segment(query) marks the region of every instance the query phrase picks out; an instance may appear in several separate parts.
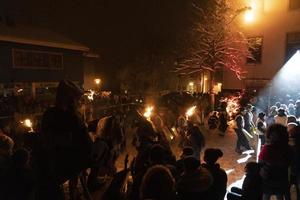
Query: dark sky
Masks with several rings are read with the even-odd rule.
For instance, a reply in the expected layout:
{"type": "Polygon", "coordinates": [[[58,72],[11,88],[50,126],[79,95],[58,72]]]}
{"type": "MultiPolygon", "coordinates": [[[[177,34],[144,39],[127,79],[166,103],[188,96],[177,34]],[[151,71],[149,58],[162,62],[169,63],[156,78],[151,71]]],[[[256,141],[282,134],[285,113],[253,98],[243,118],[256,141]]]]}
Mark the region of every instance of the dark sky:
{"type": "Polygon", "coordinates": [[[147,54],[154,54],[161,55],[179,50],[178,43],[184,39],[184,35],[189,26],[189,7],[192,0],[5,0],[0,3],[1,15],[7,15],[15,19],[16,23],[45,27],[61,33],[71,38],[88,46],[101,55],[101,62],[102,68],[111,73],[117,69],[131,62],[140,56],[147,54]]]}

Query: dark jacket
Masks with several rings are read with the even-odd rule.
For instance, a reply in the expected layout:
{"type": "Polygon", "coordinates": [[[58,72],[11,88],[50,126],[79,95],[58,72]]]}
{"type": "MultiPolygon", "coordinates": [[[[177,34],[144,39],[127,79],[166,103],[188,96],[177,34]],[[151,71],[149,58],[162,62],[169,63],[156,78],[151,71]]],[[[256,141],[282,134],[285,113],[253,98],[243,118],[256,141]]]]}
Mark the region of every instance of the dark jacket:
{"type": "Polygon", "coordinates": [[[90,166],[91,159],[92,141],[88,134],[87,129],[83,120],[80,114],[75,112],[69,111],[64,111],[54,106],[45,112],[42,121],[42,135],[43,147],[48,155],[48,159],[50,170],[55,174],[53,174],[55,178],[58,182],[62,182],[79,173],[81,170],[90,166]]]}
{"type": "Polygon", "coordinates": [[[209,191],[210,200],[223,200],[225,196],[226,192],[227,184],[227,175],[225,171],[222,168],[221,169],[219,164],[210,165],[206,164],[202,164],[202,167],[206,168],[212,175],[213,179],[213,183],[209,191]]]}
{"type": "Polygon", "coordinates": [[[184,173],[181,177],[178,182],[177,189],[180,199],[186,200],[187,199],[192,200],[197,199],[206,200],[210,200],[208,194],[209,188],[212,186],[213,182],[213,178],[210,172],[205,168],[201,167],[200,169],[195,170],[191,172],[184,173]]]}

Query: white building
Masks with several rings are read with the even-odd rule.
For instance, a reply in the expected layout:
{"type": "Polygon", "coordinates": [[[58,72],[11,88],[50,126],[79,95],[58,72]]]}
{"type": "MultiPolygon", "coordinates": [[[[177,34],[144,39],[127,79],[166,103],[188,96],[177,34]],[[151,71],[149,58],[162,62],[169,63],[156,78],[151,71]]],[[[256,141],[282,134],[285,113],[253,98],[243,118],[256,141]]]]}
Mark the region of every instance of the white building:
{"type": "Polygon", "coordinates": [[[300,0],[245,0],[247,6],[251,6],[252,9],[245,13],[244,19],[241,23],[242,29],[246,36],[257,43],[256,56],[256,61],[250,60],[245,64],[244,69],[248,72],[244,80],[238,80],[232,72],[224,70],[223,77],[223,89],[258,89],[266,85],[276,74],[288,59],[298,49],[300,49],[300,0]]]}

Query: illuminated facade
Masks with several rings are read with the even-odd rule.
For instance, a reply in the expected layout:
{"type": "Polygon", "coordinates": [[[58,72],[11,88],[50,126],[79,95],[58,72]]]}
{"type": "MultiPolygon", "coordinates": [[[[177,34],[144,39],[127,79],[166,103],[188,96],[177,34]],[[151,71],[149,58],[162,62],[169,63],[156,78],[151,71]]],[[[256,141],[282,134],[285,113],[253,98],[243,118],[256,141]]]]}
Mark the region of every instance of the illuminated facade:
{"type": "Polygon", "coordinates": [[[300,49],[300,0],[245,0],[245,5],[251,7],[251,10],[249,10],[245,13],[240,22],[242,30],[246,36],[255,46],[255,51],[252,52],[256,60],[248,59],[245,63],[244,69],[247,71],[246,77],[242,80],[238,80],[233,73],[225,69],[223,73],[223,89],[240,89],[244,88],[249,89],[258,89],[264,87],[275,75],[288,59],[295,53],[297,49],[300,49]]]}

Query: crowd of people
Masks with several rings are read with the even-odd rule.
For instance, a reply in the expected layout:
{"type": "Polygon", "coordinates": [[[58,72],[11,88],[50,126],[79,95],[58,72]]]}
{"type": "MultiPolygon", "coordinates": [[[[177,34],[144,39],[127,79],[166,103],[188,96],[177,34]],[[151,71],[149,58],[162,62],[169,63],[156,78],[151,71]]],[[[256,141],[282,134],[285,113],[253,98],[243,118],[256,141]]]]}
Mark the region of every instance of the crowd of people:
{"type": "MultiPolygon", "coordinates": [[[[178,160],[174,154],[170,142],[175,135],[167,135],[163,122],[154,116],[149,119],[137,113],[132,126],[134,136],[131,144],[126,143],[126,136],[122,114],[118,113],[108,116],[87,125],[80,109],[84,103],[82,97],[85,93],[70,81],[62,81],[58,87],[54,106],[47,109],[42,116],[41,123],[34,130],[25,130],[25,134],[18,140],[2,123],[0,129],[0,199],[11,200],[47,200],[64,199],[66,195],[64,185],[68,185],[70,199],[75,200],[83,196],[87,199],[91,199],[90,193],[100,190],[104,190],[101,199],[117,199],[142,200],[146,199],[169,200],[193,199],[220,200],[225,198],[227,191],[227,174],[218,163],[218,159],[222,157],[223,153],[220,149],[206,148],[205,139],[198,125],[189,120],[185,122],[178,121],[176,128],[182,153],[178,160]],[[137,152],[133,159],[129,161],[129,155],[125,156],[124,168],[117,170],[116,161],[128,145],[133,145],[137,152]],[[112,176],[112,180],[107,187],[103,187],[106,182],[99,178],[104,175],[112,176]],[[82,191],[78,190],[78,181],[81,181],[82,191]]],[[[238,140],[236,150],[239,154],[242,150],[253,149],[245,133],[255,138],[254,131],[258,132],[257,136],[263,144],[257,162],[248,162],[245,168],[245,177],[242,188],[232,188],[227,195],[227,199],[268,200],[273,194],[279,199],[290,200],[290,185],[296,185],[298,198],[300,189],[300,131],[297,117],[292,116],[292,111],[281,105],[277,108],[272,107],[267,115],[260,112],[256,120],[252,105],[248,105],[245,109],[241,109],[236,118],[236,132],[238,140]]]]}
{"type": "MultiPolygon", "coordinates": [[[[300,129],[299,125],[300,109],[300,100],[296,101],[290,100],[288,105],[278,102],[273,106],[271,106],[267,113],[263,112],[259,112],[250,104],[244,107],[240,108],[235,119],[235,130],[237,137],[236,152],[240,154],[246,150],[254,150],[257,154],[257,166],[246,166],[246,178],[244,183],[249,184],[255,183],[256,186],[260,185],[262,187],[256,187],[256,191],[261,191],[260,199],[267,200],[274,194],[278,200],[279,199],[291,200],[290,189],[292,185],[296,185],[297,199],[300,199],[299,189],[300,184],[299,180],[300,174],[299,168],[300,142],[300,129]],[[247,176],[256,177],[256,181],[248,180],[247,176]]],[[[234,187],[233,194],[229,193],[230,199],[236,199],[237,196],[240,197],[241,191],[237,190],[234,187]]]]}

